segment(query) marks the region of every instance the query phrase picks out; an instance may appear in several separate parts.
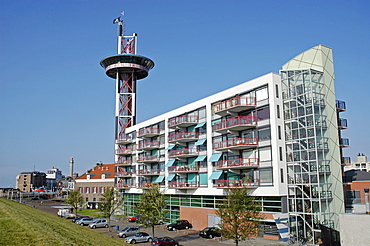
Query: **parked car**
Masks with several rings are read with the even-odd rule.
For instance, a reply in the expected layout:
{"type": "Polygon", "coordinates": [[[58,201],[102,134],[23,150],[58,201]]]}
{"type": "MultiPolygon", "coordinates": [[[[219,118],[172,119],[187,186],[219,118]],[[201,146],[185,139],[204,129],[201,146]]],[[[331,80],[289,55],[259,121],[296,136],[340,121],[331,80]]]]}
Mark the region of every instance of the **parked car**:
{"type": "Polygon", "coordinates": [[[128,243],[135,244],[137,242],[151,242],[152,240],[152,236],[147,233],[143,232],[140,232],[138,233],[133,236],[127,237],[125,241],[128,243]]]}
{"type": "Polygon", "coordinates": [[[76,221],[76,224],[78,224],[83,226],[88,225],[94,221],[94,219],[92,218],[83,218],[81,219],[76,221]]]}
{"type": "Polygon", "coordinates": [[[129,222],[136,222],[140,221],[140,219],[141,215],[136,215],[132,217],[130,217],[126,220],[129,222]]]}
{"type": "Polygon", "coordinates": [[[153,238],[151,244],[153,246],[179,246],[179,242],[169,237],[159,237],[157,238],[153,238]]]}
{"type": "Polygon", "coordinates": [[[89,227],[93,229],[101,227],[105,227],[107,228],[109,227],[108,222],[106,219],[98,219],[94,220],[91,224],[90,222],[89,227]]]}
{"type": "Polygon", "coordinates": [[[129,226],[130,227],[126,227],[120,231],[117,232],[118,237],[122,238],[122,237],[126,238],[124,237],[132,236],[136,234],[141,231],[140,230],[139,227],[135,227],[129,226]]]}
{"type": "Polygon", "coordinates": [[[166,226],[166,229],[170,231],[173,230],[187,229],[192,228],[192,226],[189,222],[188,220],[178,220],[174,223],[170,224],[166,226]]]}
{"type": "Polygon", "coordinates": [[[76,221],[81,219],[84,218],[89,218],[89,216],[79,216],[77,217],[73,219],[72,218],[72,222],[76,223],[76,221]]]}
{"type": "Polygon", "coordinates": [[[220,237],[221,235],[219,228],[215,227],[209,227],[205,228],[199,232],[199,236],[205,238],[209,238],[220,237]]]}

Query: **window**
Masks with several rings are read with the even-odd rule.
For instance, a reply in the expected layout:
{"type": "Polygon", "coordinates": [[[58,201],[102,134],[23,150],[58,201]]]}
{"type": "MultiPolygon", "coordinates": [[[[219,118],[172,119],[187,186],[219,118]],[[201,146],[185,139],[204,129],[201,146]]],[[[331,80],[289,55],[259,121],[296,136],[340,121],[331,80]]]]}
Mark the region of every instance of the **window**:
{"type": "Polygon", "coordinates": [[[278,139],[281,140],[281,126],[278,126],[278,139]]]}
{"type": "Polygon", "coordinates": [[[261,101],[267,99],[268,99],[268,90],[267,85],[266,87],[260,88],[256,90],[256,98],[257,100],[255,101],[261,101]]]}
{"type": "Polygon", "coordinates": [[[281,178],[280,176],[281,180],[281,183],[284,183],[284,175],[283,168],[281,168],[280,170],[280,174],[281,178]]]}
{"type": "Polygon", "coordinates": [[[271,161],[272,160],[271,155],[271,148],[270,146],[268,147],[260,148],[259,151],[259,158],[260,162],[269,161],[271,161]]]}
{"type": "Polygon", "coordinates": [[[260,169],[260,183],[272,183],[272,168],[266,168],[264,169],[260,169]]]}
{"type": "Polygon", "coordinates": [[[263,120],[268,119],[270,118],[269,111],[269,107],[263,107],[265,108],[261,108],[257,110],[257,117],[258,121],[259,121],[263,120]]]}
{"type": "Polygon", "coordinates": [[[283,161],[282,151],[282,147],[279,147],[279,155],[280,161],[283,161]]]}
{"type": "Polygon", "coordinates": [[[279,98],[279,88],[277,84],[275,86],[276,92],[275,90],[276,94],[276,98],[279,98]]]}
{"type": "Polygon", "coordinates": [[[280,119],[280,107],[281,106],[277,105],[277,118],[280,119]]]}
{"type": "Polygon", "coordinates": [[[258,130],[258,135],[259,141],[264,141],[269,140],[271,139],[271,135],[270,128],[266,128],[258,130]]]}

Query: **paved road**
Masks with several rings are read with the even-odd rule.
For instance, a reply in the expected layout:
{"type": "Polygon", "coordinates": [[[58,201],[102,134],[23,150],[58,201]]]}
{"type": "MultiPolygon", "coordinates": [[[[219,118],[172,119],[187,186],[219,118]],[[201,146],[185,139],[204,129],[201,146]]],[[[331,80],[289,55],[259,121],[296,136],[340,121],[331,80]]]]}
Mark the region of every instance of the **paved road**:
{"type": "MultiPolygon", "coordinates": [[[[171,237],[180,242],[180,246],[207,246],[211,245],[215,246],[234,245],[232,240],[208,239],[203,239],[198,236],[198,231],[194,230],[190,230],[168,231],[164,229],[164,226],[159,226],[155,228],[155,236],[159,237],[163,236],[167,236],[171,237]]],[[[111,231],[109,232],[107,228],[98,228],[93,230],[112,237],[118,238],[116,234],[116,225],[121,229],[127,226],[132,226],[137,224],[130,223],[126,221],[123,217],[117,220],[113,219],[111,222],[111,231]]],[[[267,246],[288,245],[280,241],[269,240],[262,238],[252,238],[252,239],[239,243],[240,246],[267,246]]],[[[39,202],[30,202],[29,204],[34,206],[38,209],[49,213],[53,215],[57,216],[58,207],[62,206],[63,204],[55,202],[44,201],[42,206],[39,202]]],[[[152,234],[152,229],[142,227],[141,230],[150,234],[152,234]]],[[[135,245],[151,245],[148,243],[138,243],[135,245]]],[[[124,238],[120,238],[118,239],[124,241],[124,238]]]]}

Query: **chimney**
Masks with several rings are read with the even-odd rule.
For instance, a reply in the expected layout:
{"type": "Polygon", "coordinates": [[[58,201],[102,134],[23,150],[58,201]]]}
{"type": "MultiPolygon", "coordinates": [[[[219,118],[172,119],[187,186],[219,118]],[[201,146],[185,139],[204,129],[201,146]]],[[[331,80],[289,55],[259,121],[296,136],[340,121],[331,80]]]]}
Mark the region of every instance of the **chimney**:
{"type": "Polygon", "coordinates": [[[369,198],[369,188],[365,188],[364,190],[365,194],[365,202],[366,210],[366,214],[370,214],[369,198]]]}
{"type": "Polygon", "coordinates": [[[74,160],[72,156],[70,159],[70,174],[69,174],[72,179],[73,177],[73,172],[74,164],[74,160]]]}

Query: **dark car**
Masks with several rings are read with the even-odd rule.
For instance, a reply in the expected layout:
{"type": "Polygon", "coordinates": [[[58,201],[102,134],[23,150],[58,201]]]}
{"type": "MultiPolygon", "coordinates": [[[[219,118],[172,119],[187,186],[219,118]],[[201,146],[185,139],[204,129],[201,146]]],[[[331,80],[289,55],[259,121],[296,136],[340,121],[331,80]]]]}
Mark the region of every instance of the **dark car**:
{"type": "Polygon", "coordinates": [[[188,220],[178,220],[174,223],[170,224],[166,226],[166,229],[170,231],[173,230],[187,229],[192,228],[192,226],[189,222],[188,220]]]}
{"type": "Polygon", "coordinates": [[[136,222],[140,221],[140,219],[141,215],[135,215],[134,217],[130,217],[126,220],[129,222],[136,222]]]}
{"type": "Polygon", "coordinates": [[[209,227],[205,228],[199,232],[199,236],[205,238],[209,238],[220,237],[221,235],[220,230],[219,232],[219,228],[213,227],[209,227]]]}
{"type": "Polygon", "coordinates": [[[179,242],[169,237],[159,237],[157,238],[153,238],[151,244],[153,246],[179,246],[179,242]]]}

